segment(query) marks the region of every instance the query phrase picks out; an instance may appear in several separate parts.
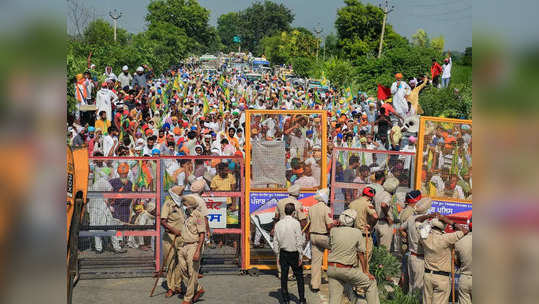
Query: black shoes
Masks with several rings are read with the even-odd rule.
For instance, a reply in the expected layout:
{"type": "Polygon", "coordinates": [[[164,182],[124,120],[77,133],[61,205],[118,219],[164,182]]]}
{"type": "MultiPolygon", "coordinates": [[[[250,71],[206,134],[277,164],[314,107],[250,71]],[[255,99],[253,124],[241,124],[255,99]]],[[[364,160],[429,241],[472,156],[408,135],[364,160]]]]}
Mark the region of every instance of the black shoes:
{"type": "Polygon", "coordinates": [[[299,302],[299,304],[306,304],[307,303],[306,299],[300,299],[299,302]]]}

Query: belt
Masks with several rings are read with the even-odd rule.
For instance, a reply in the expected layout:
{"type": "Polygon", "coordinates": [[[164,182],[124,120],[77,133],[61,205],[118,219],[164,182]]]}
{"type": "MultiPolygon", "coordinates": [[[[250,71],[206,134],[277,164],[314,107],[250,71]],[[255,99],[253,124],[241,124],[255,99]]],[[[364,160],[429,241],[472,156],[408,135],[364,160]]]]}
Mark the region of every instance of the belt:
{"type": "Polygon", "coordinates": [[[192,244],[196,244],[199,242],[185,242],[182,244],[187,245],[192,244]]]}
{"type": "Polygon", "coordinates": [[[320,235],[327,236],[328,234],[329,233],[324,233],[310,232],[311,234],[320,235]]]}
{"type": "Polygon", "coordinates": [[[422,258],[424,258],[424,254],[419,254],[412,251],[409,251],[411,255],[422,258]]]}
{"type": "Polygon", "coordinates": [[[347,265],[339,263],[333,262],[328,262],[327,265],[329,266],[333,266],[339,268],[353,268],[353,266],[351,265],[347,265]]]}
{"type": "Polygon", "coordinates": [[[440,271],[436,271],[425,268],[425,273],[429,273],[433,274],[446,276],[450,276],[451,274],[450,272],[440,271]]]}

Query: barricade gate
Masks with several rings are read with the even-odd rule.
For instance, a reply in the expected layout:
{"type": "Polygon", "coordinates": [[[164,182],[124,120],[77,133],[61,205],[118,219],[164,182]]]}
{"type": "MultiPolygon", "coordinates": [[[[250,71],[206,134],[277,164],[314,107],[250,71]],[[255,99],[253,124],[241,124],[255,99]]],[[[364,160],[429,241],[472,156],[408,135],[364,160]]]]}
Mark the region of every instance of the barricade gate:
{"type": "MultiPolygon", "coordinates": [[[[245,268],[245,261],[243,257],[243,236],[244,177],[243,173],[244,163],[242,158],[238,156],[223,157],[219,156],[191,156],[171,157],[90,157],[89,162],[90,170],[85,215],[80,227],[79,238],[79,279],[153,276],[160,269],[164,254],[162,248],[162,232],[160,221],[161,207],[169,195],[168,189],[173,186],[169,173],[172,167],[189,162],[200,172],[191,171],[196,175],[203,171],[202,167],[207,168],[209,173],[198,176],[206,179],[209,187],[212,183],[211,178],[215,176],[215,166],[225,160],[236,178],[236,187],[228,191],[204,191],[203,196],[210,212],[209,219],[212,232],[211,244],[206,244],[202,258],[201,272],[235,272],[245,268]],[[233,237],[231,250],[227,237],[233,237]]],[[[189,193],[189,186],[184,193],[189,193]]]]}

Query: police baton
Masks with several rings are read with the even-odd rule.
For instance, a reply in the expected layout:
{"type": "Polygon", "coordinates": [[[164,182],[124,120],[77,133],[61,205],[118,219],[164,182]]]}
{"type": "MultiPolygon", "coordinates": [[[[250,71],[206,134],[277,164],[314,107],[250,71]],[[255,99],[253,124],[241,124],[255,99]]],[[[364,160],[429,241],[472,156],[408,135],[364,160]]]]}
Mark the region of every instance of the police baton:
{"type": "Polygon", "coordinates": [[[453,247],[451,250],[451,270],[452,288],[452,303],[455,303],[455,250],[453,247]]]}
{"type": "Polygon", "coordinates": [[[177,236],[176,234],[173,240],[172,245],[167,254],[166,259],[163,260],[162,263],[161,267],[158,273],[156,273],[156,279],[154,283],[153,287],[149,296],[150,297],[152,297],[157,285],[159,279],[162,275],[163,274],[166,261],[169,259],[171,253],[175,247],[175,242],[177,238],[177,236]]]}

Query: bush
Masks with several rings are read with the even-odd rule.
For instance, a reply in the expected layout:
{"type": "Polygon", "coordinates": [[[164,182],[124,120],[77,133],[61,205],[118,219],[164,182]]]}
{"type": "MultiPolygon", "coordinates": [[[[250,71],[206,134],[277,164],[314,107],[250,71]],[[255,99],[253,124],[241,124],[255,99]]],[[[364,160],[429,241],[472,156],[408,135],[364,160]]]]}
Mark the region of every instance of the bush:
{"type": "Polygon", "coordinates": [[[298,57],[293,59],[292,60],[292,65],[294,72],[297,76],[303,77],[307,77],[310,75],[313,68],[314,64],[313,60],[310,59],[305,57],[298,57]]]}

